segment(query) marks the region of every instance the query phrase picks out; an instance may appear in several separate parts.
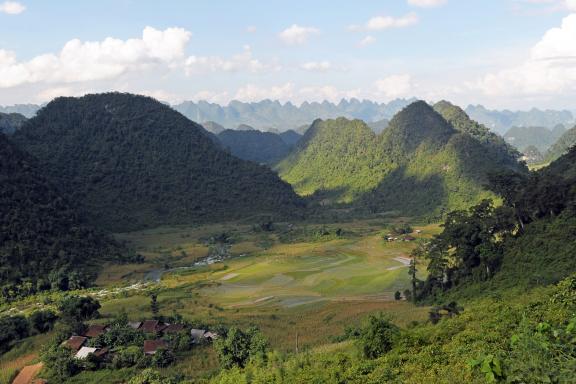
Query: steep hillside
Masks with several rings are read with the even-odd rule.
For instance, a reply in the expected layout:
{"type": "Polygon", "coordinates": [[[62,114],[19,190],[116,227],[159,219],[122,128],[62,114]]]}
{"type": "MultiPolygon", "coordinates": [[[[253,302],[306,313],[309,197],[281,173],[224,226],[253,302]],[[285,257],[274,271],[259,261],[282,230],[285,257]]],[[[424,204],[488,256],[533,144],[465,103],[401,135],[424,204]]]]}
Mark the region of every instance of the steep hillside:
{"type": "Polygon", "coordinates": [[[561,125],[552,130],[544,127],[536,127],[532,126],[528,127],[512,127],[504,136],[505,140],[519,150],[524,153],[528,147],[533,146],[537,148],[542,153],[549,149],[564,133],[565,129],[561,125]]]}
{"type": "Polygon", "coordinates": [[[288,152],[290,148],[278,134],[267,132],[263,132],[255,130],[226,130],[217,135],[223,147],[229,149],[234,156],[257,163],[273,164],[283,158],[288,152]]]}
{"type": "Polygon", "coordinates": [[[494,143],[491,136],[477,139],[477,133],[461,127],[462,133],[424,102],[416,102],[407,107],[395,116],[382,134],[376,135],[366,124],[359,120],[351,121],[343,118],[325,121],[317,120],[306,133],[293,152],[276,167],[282,178],[292,184],[297,192],[303,195],[314,195],[326,202],[358,203],[374,211],[398,211],[415,214],[439,213],[447,209],[461,208],[493,195],[483,187],[487,174],[504,168],[524,171],[503,141],[494,143]]]}
{"type": "Polygon", "coordinates": [[[0,133],[9,134],[13,133],[22,126],[27,119],[23,115],[16,113],[10,113],[8,114],[0,113],[0,133]]]}
{"type": "Polygon", "coordinates": [[[570,150],[576,143],[576,126],[564,132],[552,146],[547,151],[544,156],[546,162],[554,161],[570,150]]]}
{"type": "Polygon", "coordinates": [[[169,107],[150,98],[127,94],[111,93],[74,98],[58,98],[50,103],[16,133],[15,140],[46,165],[49,177],[72,193],[87,212],[91,221],[108,229],[119,231],[162,225],[248,217],[263,213],[276,213],[280,215],[291,212],[301,204],[291,188],[266,167],[238,159],[215,146],[203,129],[169,107]]]}
{"type": "Polygon", "coordinates": [[[44,177],[44,173],[36,159],[20,150],[4,135],[0,133],[0,287],[5,288],[3,295],[24,295],[40,289],[57,288],[63,289],[84,287],[93,277],[85,271],[86,267],[108,258],[117,257],[120,248],[108,237],[86,226],[78,213],[62,193],[44,177]]]}
{"type": "Polygon", "coordinates": [[[369,122],[368,125],[376,134],[378,134],[385,130],[388,126],[390,121],[387,119],[383,119],[373,122],[369,122]]]}

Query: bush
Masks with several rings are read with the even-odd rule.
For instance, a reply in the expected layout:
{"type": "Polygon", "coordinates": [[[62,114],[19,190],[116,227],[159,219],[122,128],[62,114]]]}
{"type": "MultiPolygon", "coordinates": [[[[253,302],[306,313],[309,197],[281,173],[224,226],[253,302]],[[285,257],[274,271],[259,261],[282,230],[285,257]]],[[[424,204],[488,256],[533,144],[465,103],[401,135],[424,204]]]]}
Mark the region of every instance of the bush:
{"type": "Polygon", "coordinates": [[[366,324],[362,327],[359,340],[364,356],[371,359],[377,358],[384,355],[391,350],[400,333],[399,328],[390,322],[388,318],[381,313],[377,313],[369,316],[367,319],[366,324]]]}
{"type": "Polygon", "coordinates": [[[246,332],[234,327],[227,332],[226,336],[217,339],[214,345],[222,367],[228,369],[235,366],[240,367],[244,367],[249,360],[259,358],[264,359],[268,345],[268,342],[258,329],[250,328],[246,332]]]}

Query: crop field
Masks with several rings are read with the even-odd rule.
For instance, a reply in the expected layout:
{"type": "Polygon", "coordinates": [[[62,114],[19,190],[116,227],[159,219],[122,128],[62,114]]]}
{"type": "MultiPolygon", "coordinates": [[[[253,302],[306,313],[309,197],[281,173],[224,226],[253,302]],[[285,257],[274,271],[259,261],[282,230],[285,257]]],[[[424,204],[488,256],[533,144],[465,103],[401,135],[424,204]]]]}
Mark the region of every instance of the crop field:
{"type": "MultiPolygon", "coordinates": [[[[386,225],[378,221],[355,221],[348,223],[321,225],[307,224],[303,235],[289,242],[282,241],[281,229],[266,233],[254,231],[250,226],[223,225],[194,228],[164,228],[118,235],[146,257],[146,264],[110,266],[101,273],[109,278],[98,280],[110,284],[119,283],[114,279],[131,280],[144,278],[146,269],[170,267],[168,271],[160,273],[161,279],[158,285],[160,309],[166,315],[177,313],[198,324],[217,325],[258,326],[266,333],[274,347],[283,350],[292,350],[297,333],[301,347],[313,347],[327,342],[344,331],[346,326],[358,324],[366,314],[376,311],[386,311],[398,324],[403,325],[426,318],[428,309],[414,306],[404,300],[394,301],[394,292],[408,289],[410,284],[407,269],[410,252],[418,242],[438,232],[438,226],[414,226],[422,232],[414,235],[416,241],[385,241],[386,225]],[[230,258],[212,265],[190,267],[196,261],[208,254],[207,238],[225,231],[231,239],[230,258]],[[338,237],[317,238],[311,235],[320,226],[329,233],[340,227],[345,235],[338,237]]],[[[120,310],[127,310],[129,317],[140,318],[150,316],[149,299],[144,293],[105,301],[101,311],[104,316],[112,316],[120,310]]]]}

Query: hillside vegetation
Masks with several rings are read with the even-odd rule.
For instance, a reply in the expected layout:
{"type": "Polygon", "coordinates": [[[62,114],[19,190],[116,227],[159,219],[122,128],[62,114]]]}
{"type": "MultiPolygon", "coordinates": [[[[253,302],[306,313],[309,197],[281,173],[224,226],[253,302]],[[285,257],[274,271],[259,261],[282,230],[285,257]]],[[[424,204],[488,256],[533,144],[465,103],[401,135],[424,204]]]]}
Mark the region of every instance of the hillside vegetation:
{"type": "Polygon", "coordinates": [[[12,134],[23,125],[27,118],[20,114],[16,113],[10,113],[6,114],[4,113],[0,113],[0,133],[8,134],[12,134]]]}
{"type": "Polygon", "coordinates": [[[0,286],[4,300],[27,295],[34,292],[51,288],[62,289],[77,289],[86,286],[94,277],[93,272],[86,272],[88,267],[104,260],[118,259],[120,248],[111,238],[86,225],[69,200],[57,187],[45,178],[42,170],[36,160],[16,147],[0,132],[0,286]]]}
{"type": "Polygon", "coordinates": [[[557,159],[569,151],[576,143],[576,126],[564,132],[558,139],[548,150],[545,154],[545,162],[549,162],[553,161],[557,159]]]}
{"type": "Polygon", "coordinates": [[[167,224],[202,222],[236,218],[246,218],[265,213],[280,216],[293,212],[302,204],[288,184],[284,183],[271,171],[265,167],[236,158],[215,145],[204,129],[165,105],[147,97],[115,93],[110,93],[73,98],[57,98],[42,109],[15,134],[15,141],[32,154],[45,166],[49,178],[69,192],[85,211],[92,223],[114,231],[124,231],[167,224]]]}
{"type": "Polygon", "coordinates": [[[482,126],[472,121],[459,109],[445,102],[442,110],[450,122],[424,102],[416,102],[407,107],[395,116],[382,134],[376,135],[363,121],[340,118],[335,120],[315,121],[291,154],[277,165],[277,169],[282,178],[291,184],[299,194],[306,196],[313,195],[325,202],[356,203],[373,211],[398,211],[411,214],[437,214],[447,210],[466,207],[494,194],[483,188],[489,173],[504,169],[513,169],[523,173],[526,169],[516,161],[518,154],[501,139],[482,126]]]}

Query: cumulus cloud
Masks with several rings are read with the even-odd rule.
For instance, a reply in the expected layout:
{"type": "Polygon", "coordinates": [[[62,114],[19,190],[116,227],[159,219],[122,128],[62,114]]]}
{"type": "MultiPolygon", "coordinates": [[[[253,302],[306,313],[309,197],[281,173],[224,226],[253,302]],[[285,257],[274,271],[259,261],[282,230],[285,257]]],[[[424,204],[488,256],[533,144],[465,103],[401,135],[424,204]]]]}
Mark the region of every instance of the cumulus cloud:
{"type": "Polygon", "coordinates": [[[544,95],[559,94],[576,90],[576,44],[576,14],[572,14],[564,18],[560,27],[548,30],[541,39],[532,48],[527,59],[518,65],[503,69],[486,75],[479,80],[469,85],[472,89],[478,89],[487,95],[544,95]]]}
{"type": "Polygon", "coordinates": [[[408,0],[408,4],[412,5],[412,6],[428,8],[435,7],[443,5],[448,1],[446,0],[408,0]]]}
{"type": "Polygon", "coordinates": [[[373,44],[376,40],[373,36],[369,35],[360,40],[359,45],[362,47],[367,46],[373,44]]]}
{"type": "Polygon", "coordinates": [[[306,43],[310,36],[319,34],[320,30],[314,27],[309,27],[301,26],[294,24],[283,31],[279,34],[280,39],[285,43],[291,45],[300,45],[306,43]]]}
{"type": "Polygon", "coordinates": [[[171,66],[176,65],[184,56],[186,45],[191,37],[191,33],[181,28],[169,28],[163,31],[147,27],[143,30],[142,38],[123,40],[112,38],[107,38],[100,42],[83,42],[78,39],[74,39],[66,43],[58,54],[46,54],[35,57],[28,61],[19,62],[13,52],[0,49],[0,88],[7,88],[29,83],[47,82],[52,83],[68,83],[110,79],[132,70],[140,70],[161,64],[171,66]]]}
{"type": "Polygon", "coordinates": [[[405,15],[400,17],[384,16],[377,16],[370,19],[363,25],[352,25],[348,27],[349,30],[354,31],[376,31],[394,28],[402,28],[411,26],[416,24],[420,21],[418,17],[415,13],[409,13],[405,15]]]}
{"type": "Polygon", "coordinates": [[[186,59],[185,64],[185,69],[186,75],[190,76],[195,75],[212,72],[229,72],[246,71],[252,73],[256,73],[279,70],[281,67],[275,63],[264,63],[253,57],[251,46],[245,45],[242,53],[235,55],[228,59],[226,59],[216,56],[210,56],[206,57],[200,56],[191,56],[186,59]]]}
{"type": "Polygon", "coordinates": [[[6,1],[2,3],[0,3],[0,13],[4,13],[12,15],[16,15],[21,13],[25,11],[26,7],[20,3],[18,2],[10,1],[6,1]]]}
{"type": "Polygon", "coordinates": [[[307,71],[320,72],[326,72],[333,68],[332,64],[328,61],[324,61],[316,62],[312,61],[314,62],[307,62],[301,65],[300,68],[307,71]]]}
{"type": "Polygon", "coordinates": [[[380,99],[392,99],[402,97],[409,96],[413,88],[413,84],[412,77],[407,74],[397,74],[395,75],[391,75],[378,80],[374,84],[376,93],[380,99]]]}

